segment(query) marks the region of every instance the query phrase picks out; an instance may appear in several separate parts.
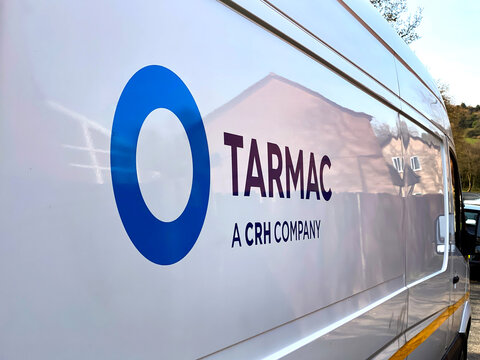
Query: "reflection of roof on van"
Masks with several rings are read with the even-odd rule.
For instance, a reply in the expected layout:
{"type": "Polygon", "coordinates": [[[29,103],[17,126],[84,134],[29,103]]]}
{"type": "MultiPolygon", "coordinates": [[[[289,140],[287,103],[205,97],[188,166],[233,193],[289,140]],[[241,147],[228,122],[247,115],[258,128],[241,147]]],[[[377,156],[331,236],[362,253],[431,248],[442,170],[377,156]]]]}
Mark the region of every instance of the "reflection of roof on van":
{"type": "Polygon", "coordinates": [[[223,105],[213,111],[205,117],[205,123],[218,116],[222,113],[241,103],[250,96],[266,86],[273,80],[276,80],[284,83],[316,97],[344,112],[355,116],[366,117],[372,120],[371,116],[362,112],[356,112],[341,106],[325,97],[319,93],[312,90],[298,83],[281,76],[274,73],[271,73],[266,76],[243,91],[235,97],[223,105]]]}
{"type": "MultiPolygon", "coordinates": [[[[389,90],[384,94],[392,94],[402,99],[406,103],[405,112],[414,109],[423,115],[425,119],[436,125],[451,138],[450,124],[445,113],[445,106],[435,83],[425,68],[410,49],[378,12],[369,2],[357,1],[338,1],[335,6],[328,5],[324,2],[309,2],[308,6],[302,6],[297,2],[277,1],[270,5],[312,37],[322,44],[330,51],[334,53],[361,72],[376,81],[382,88],[367,87],[380,101],[385,101],[396,108],[395,101],[388,99],[381,94],[384,90],[389,90]],[[318,21],[318,14],[327,10],[331,11],[331,17],[327,17],[322,21],[318,21]],[[334,33],[330,30],[339,22],[346,25],[339,28],[334,33]]],[[[350,73],[348,80],[360,87],[362,82],[361,78],[348,72],[348,66],[344,66],[339,62],[333,62],[312,48],[312,57],[319,56],[316,60],[322,63],[337,69],[339,73],[350,73]]],[[[303,51],[303,45],[310,49],[306,43],[300,45],[299,49],[303,51]]],[[[291,45],[298,47],[296,42],[292,40],[291,45]]]]}
{"type": "MultiPolygon", "coordinates": [[[[258,135],[256,140],[271,141],[281,144],[302,144],[302,149],[320,154],[328,154],[335,164],[330,171],[330,185],[335,192],[387,193],[398,194],[403,183],[402,177],[392,167],[390,153],[400,153],[400,140],[381,147],[373,127],[372,116],[363,112],[355,112],[328,99],[324,96],[284,77],[271,73],[251,86],[234,98],[208,115],[204,122],[209,131],[241,133],[243,128],[255,128],[261,133],[269,135],[261,139],[258,135]],[[306,132],[318,135],[316,136],[306,136],[306,132]]],[[[229,191],[231,182],[225,181],[224,191],[229,191]]],[[[219,141],[223,141],[223,136],[218,136],[219,141]]]]}

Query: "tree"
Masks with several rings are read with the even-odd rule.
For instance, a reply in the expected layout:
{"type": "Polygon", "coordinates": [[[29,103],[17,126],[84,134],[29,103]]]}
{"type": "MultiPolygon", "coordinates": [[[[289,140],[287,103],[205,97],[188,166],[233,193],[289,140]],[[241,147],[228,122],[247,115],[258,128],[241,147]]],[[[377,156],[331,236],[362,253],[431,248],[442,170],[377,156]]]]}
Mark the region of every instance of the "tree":
{"type": "Polygon", "coordinates": [[[476,135],[475,131],[477,128],[468,127],[467,130],[464,126],[469,122],[472,127],[474,121],[477,121],[477,114],[470,115],[467,105],[452,105],[451,98],[448,93],[448,85],[440,82],[438,86],[442,95],[450,122],[456,151],[457,159],[462,185],[464,191],[478,190],[480,183],[480,142],[468,143],[465,139],[472,135],[476,135]]]}
{"type": "Polygon", "coordinates": [[[439,79],[438,81],[437,79],[437,87],[439,90],[443,100],[446,106],[451,105],[453,101],[452,96],[451,98],[450,92],[449,85],[445,82],[439,79]]]}
{"type": "Polygon", "coordinates": [[[371,3],[378,9],[380,13],[392,26],[403,40],[408,44],[420,38],[419,34],[417,33],[417,29],[420,24],[423,17],[422,14],[423,8],[418,7],[414,13],[409,13],[406,0],[370,0],[371,3]]]}

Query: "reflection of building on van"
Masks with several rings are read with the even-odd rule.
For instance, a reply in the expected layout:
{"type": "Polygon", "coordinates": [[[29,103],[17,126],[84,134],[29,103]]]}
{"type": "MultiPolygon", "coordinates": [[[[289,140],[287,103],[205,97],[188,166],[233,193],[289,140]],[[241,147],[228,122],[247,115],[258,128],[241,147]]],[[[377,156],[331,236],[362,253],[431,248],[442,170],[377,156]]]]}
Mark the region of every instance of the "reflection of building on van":
{"type": "Polygon", "coordinates": [[[413,171],[417,171],[421,170],[420,162],[418,156],[412,156],[410,159],[411,163],[411,167],[413,171]]]}
{"type": "Polygon", "coordinates": [[[20,0],[2,4],[0,82],[1,215],[0,270],[0,358],[213,359],[439,359],[443,356],[465,359],[471,316],[467,254],[473,254],[479,221],[467,211],[465,220],[451,128],[437,87],[415,56],[368,2],[342,1],[231,0],[183,2],[150,1],[101,3],[59,2],[54,6],[20,0]]]}
{"type": "Polygon", "coordinates": [[[394,168],[400,173],[402,173],[404,169],[403,158],[399,157],[392,157],[393,165],[394,163],[394,168]]]}
{"type": "Polygon", "coordinates": [[[403,145],[411,151],[411,155],[406,157],[408,166],[405,168],[402,156],[391,157],[391,149],[393,148],[390,143],[398,143],[398,138],[389,137],[385,139],[382,145],[382,151],[387,161],[391,158],[395,168],[406,180],[408,186],[407,190],[410,194],[421,195],[429,192],[442,191],[435,185],[441,183],[442,171],[442,158],[437,155],[440,149],[433,138],[429,139],[428,135],[420,136],[416,135],[416,130],[412,129],[413,134],[406,138],[407,143],[403,145]],[[422,160],[423,167],[419,164],[422,160]],[[413,154],[421,154],[420,156],[413,154]]]}
{"type": "MultiPolygon", "coordinates": [[[[275,119],[275,125],[258,137],[260,161],[265,167],[268,162],[266,148],[261,147],[275,138],[275,143],[288,145],[295,159],[297,147],[304,149],[315,149],[315,154],[329,154],[333,165],[327,172],[329,186],[337,193],[398,193],[398,186],[403,185],[400,178],[389,170],[390,163],[385,161],[383,151],[401,151],[400,143],[380,144],[371,125],[372,116],[343,107],[329,100],[320,94],[275,74],[270,74],[245,90],[241,94],[207,116],[205,122],[207,129],[219,132],[212,142],[221,150],[215,156],[221,159],[221,153],[225,157],[220,164],[229,163],[230,153],[223,150],[223,132],[242,133],[239,129],[246,127],[261,127],[268,109],[268,116],[275,119]],[[314,134],[322,132],[322,142],[314,137],[299,141],[305,136],[304,131],[314,134]],[[307,126],[306,130],[298,131],[299,126],[307,126]]],[[[231,192],[231,181],[229,177],[224,177],[223,187],[227,193],[231,192]]],[[[248,143],[244,143],[245,150],[238,150],[238,157],[248,154],[248,143]]],[[[239,164],[240,173],[244,171],[239,164]]],[[[304,173],[305,181],[308,176],[304,173]]]]}

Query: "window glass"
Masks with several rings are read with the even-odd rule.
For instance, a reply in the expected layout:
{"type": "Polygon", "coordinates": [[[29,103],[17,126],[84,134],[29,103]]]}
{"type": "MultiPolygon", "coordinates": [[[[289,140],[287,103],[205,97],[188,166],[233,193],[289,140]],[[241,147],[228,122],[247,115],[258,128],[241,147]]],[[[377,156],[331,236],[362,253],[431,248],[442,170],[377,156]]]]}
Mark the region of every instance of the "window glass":
{"type": "Polygon", "coordinates": [[[454,155],[450,152],[450,159],[451,177],[452,183],[451,181],[453,200],[453,214],[454,212],[453,220],[455,232],[455,244],[459,247],[460,241],[463,221],[462,220],[462,203],[463,205],[462,193],[460,187],[460,181],[457,164],[454,155]]]}

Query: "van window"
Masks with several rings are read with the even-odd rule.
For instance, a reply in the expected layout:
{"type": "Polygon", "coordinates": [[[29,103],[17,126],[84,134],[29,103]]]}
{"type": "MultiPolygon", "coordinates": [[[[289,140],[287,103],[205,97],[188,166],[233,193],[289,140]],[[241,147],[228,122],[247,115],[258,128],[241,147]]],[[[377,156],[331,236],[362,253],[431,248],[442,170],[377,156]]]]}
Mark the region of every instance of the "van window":
{"type": "Polygon", "coordinates": [[[451,180],[451,188],[453,199],[453,218],[455,234],[455,242],[457,245],[460,244],[461,226],[462,226],[461,215],[462,193],[461,194],[460,181],[456,160],[454,155],[450,151],[450,158],[451,180]]]}

